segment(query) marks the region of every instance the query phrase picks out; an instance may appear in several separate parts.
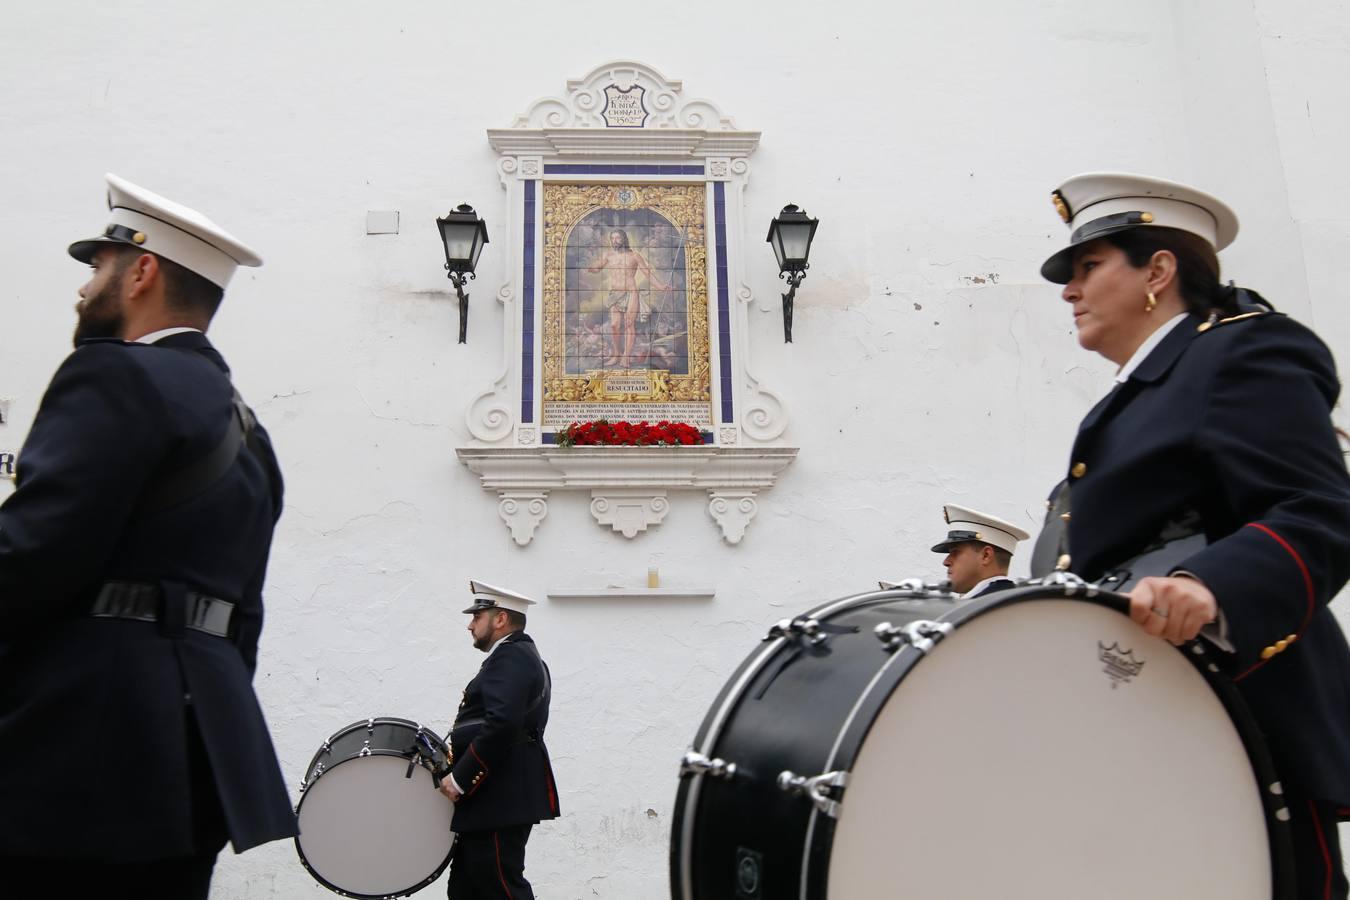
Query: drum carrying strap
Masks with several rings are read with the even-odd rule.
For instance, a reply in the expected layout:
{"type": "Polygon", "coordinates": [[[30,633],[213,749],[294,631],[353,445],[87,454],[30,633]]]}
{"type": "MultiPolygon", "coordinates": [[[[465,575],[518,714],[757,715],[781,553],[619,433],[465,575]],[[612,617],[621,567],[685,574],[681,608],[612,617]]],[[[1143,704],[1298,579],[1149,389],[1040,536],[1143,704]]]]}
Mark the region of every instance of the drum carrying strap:
{"type": "Polygon", "coordinates": [[[1159,535],[1136,556],[1112,568],[1096,582],[1099,586],[1120,592],[1126,592],[1144,577],[1169,575],[1180,563],[1205,547],[1208,543],[1200,514],[1195,509],[1187,509],[1172,519],[1160,530],[1159,535]]]}
{"type": "Polygon", "coordinates": [[[213,450],[205,456],[185,466],[161,474],[152,481],[143,493],[140,507],[143,512],[151,514],[165,510],[200,494],[216,483],[233,465],[242,447],[249,446],[257,421],[237,390],[232,388],[231,411],[225,434],[213,450]]]}

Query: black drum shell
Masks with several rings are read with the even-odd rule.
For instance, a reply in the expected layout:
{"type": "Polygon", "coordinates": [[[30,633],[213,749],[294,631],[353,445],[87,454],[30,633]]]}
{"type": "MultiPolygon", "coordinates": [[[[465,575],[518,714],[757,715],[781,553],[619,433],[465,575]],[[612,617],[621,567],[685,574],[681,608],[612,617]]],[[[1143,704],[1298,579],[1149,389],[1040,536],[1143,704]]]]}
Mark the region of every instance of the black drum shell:
{"type": "Polygon", "coordinates": [[[394,717],[378,717],[355,722],[335,732],[315,754],[305,772],[303,790],[326,771],[347,760],[365,755],[395,755],[410,759],[417,756],[416,735],[422,734],[434,750],[431,761],[436,772],[446,769],[450,751],[445,743],[435,732],[425,729],[415,721],[394,717]]]}
{"type": "Polygon", "coordinates": [[[795,897],[800,893],[803,864],[803,837],[811,823],[811,803],[776,788],[777,776],[784,770],[807,776],[822,773],[852,707],[891,656],[873,630],[885,621],[897,626],[921,619],[936,619],[956,608],[951,598],[900,591],[885,591],[855,596],[821,606],[805,615],[844,632],[826,632],[826,640],[815,646],[800,638],[776,638],[752,654],[733,675],[702,724],[692,746],[702,748],[711,727],[722,712],[724,725],[707,755],[737,763],[738,771],[731,780],[709,777],[683,778],[676,798],[671,853],[672,897],[702,900],[795,897]],[[737,881],[749,866],[757,868],[760,879],[757,893],[737,892],[737,881]],[[758,667],[737,697],[730,696],[735,686],[758,663],[758,667]],[[686,851],[691,878],[684,877],[686,851]]]}

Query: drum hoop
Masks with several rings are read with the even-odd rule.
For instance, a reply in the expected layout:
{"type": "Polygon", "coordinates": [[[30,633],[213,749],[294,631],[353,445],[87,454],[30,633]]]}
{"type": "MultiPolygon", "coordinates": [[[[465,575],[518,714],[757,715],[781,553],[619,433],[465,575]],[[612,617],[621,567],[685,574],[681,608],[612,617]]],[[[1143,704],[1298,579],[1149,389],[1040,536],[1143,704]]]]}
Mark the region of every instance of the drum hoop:
{"type": "MultiPolygon", "coordinates": [[[[743,698],[749,683],[758,675],[765,665],[790,639],[786,637],[779,637],[768,642],[742,664],[719,693],[693,741],[693,749],[710,756],[731,713],[743,698]]],[[[692,843],[694,820],[703,774],[696,774],[682,780],[677,795],[675,813],[680,827],[671,833],[678,836],[678,843],[672,847],[671,860],[672,884],[677,886],[682,900],[695,900],[692,891],[692,843]]],[[[872,602],[901,599],[935,599],[931,593],[924,591],[887,589],[846,596],[814,607],[802,615],[818,619],[872,602]]],[[[807,831],[809,849],[811,828],[814,824],[814,813],[807,831]]]]}
{"type": "Polygon", "coordinates": [[[365,894],[349,891],[330,882],[311,866],[302,849],[297,835],[293,840],[301,863],[314,879],[329,890],[342,896],[364,900],[390,900],[394,898],[410,896],[428,886],[437,880],[449,864],[453,855],[453,842],[450,850],[429,876],[412,886],[394,892],[381,894],[365,894]]]}
{"type": "MultiPolygon", "coordinates": [[[[1265,816],[1271,853],[1271,875],[1274,891],[1273,900],[1293,900],[1293,857],[1289,822],[1278,819],[1277,810],[1284,808],[1283,800],[1272,796],[1272,787],[1281,783],[1259,728],[1235,685],[1210,661],[1201,642],[1195,641],[1183,648],[1175,648],[1205,680],[1228,715],[1248,757],[1265,816]]],[[[959,605],[937,619],[957,629],[994,608],[1035,600],[1074,599],[1099,605],[1128,616],[1129,597],[1089,585],[1030,585],[1002,591],[959,605]]],[[[863,690],[841,726],[823,771],[835,771],[846,757],[852,766],[872,723],[852,740],[849,752],[841,757],[842,747],[862,709],[877,697],[878,684],[887,673],[895,676],[885,685],[882,705],[926,654],[911,646],[903,646],[881,667],[863,690]]],[[[804,834],[800,900],[809,900],[809,888],[823,888],[830,861],[829,852],[813,853],[817,826],[822,812],[813,808],[804,834]],[[813,855],[824,860],[813,879],[811,864],[813,855]]],[[[826,834],[832,834],[834,819],[821,823],[826,834]]]]}

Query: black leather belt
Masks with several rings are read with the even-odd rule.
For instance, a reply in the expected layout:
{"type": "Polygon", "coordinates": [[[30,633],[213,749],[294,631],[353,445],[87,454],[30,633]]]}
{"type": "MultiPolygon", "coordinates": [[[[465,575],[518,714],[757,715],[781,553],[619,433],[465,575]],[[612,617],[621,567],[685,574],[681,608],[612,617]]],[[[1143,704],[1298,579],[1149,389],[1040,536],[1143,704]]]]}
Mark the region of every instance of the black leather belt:
{"type": "MultiPolygon", "coordinates": [[[[484,725],[486,719],[479,717],[455,720],[450,733],[446,737],[446,744],[450,743],[450,738],[454,731],[465,728],[484,725]]],[[[537,730],[525,731],[521,730],[512,736],[509,743],[514,744],[533,743],[538,742],[540,736],[537,730]]]]}
{"type": "MultiPolygon", "coordinates": [[[[128,619],[149,622],[176,621],[179,617],[166,610],[165,592],[159,584],[128,582],[106,582],[100,589],[89,610],[91,617],[128,619]]],[[[185,589],[181,592],[183,609],[182,627],[219,637],[228,637],[234,610],[234,603],[185,589]]]]}

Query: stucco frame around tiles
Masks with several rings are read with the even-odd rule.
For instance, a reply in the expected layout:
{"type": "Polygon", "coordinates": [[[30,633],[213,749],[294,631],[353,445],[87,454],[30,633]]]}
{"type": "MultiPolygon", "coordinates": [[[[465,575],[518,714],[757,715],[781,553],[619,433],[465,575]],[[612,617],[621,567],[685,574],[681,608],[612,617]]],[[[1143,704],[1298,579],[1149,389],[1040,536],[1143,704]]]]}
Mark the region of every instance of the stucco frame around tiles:
{"type": "MultiPolygon", "coordinates": [[[[739,543],[758,508],[758,499],[798,452],[778,443],[787,423],[782,403],[752,371],[746,334],[752,294],[745,277],[744,193],[759,132],[742,131],[711,102],[684,96],[683,85],[638,62],[610,62],[567,84],[565,94],[538,100],[508,128],[488,130],[489,143],[498,154],[497,171],[506,195],[507,238],[493,243],[508,252],[507,277],[496,296],[504,308],[504,367],[470,406],[466,419],[474,444],[457,449],[459,457],[499,499],[498,512],[518,545],[528,544],[547,513],[550,491],[590,490],[592,516],[601,525],[632,539],[670,514],[669,491],[706,491],[709,514],[729,543],[739,543]],[[553,428],[543,424],[544,200],[546,185],[563,183],[596,186],[705,185],[706,291],[710,377],[703,379],[711,409],[702,448],[556,448],[553,428]]],[[[703,268],[691,269],[702,283],[703,268]]]]}

